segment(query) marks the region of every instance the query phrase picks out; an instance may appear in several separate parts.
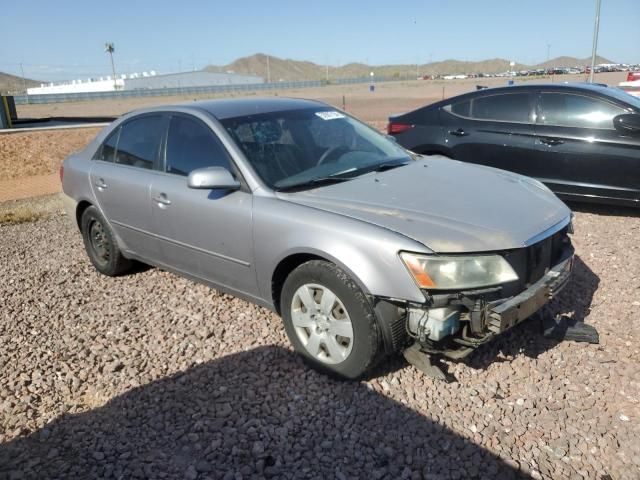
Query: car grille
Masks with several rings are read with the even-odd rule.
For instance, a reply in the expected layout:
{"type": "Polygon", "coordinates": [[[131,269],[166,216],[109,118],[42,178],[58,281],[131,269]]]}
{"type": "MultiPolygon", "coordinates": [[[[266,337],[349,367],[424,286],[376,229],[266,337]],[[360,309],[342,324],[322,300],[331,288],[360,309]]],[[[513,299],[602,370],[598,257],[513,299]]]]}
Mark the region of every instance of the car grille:
{"type": "Polygon", "coordinates": [[[546,274],[549,269],[560,261],[565,248],[570,242],[568,235],[568,227],[565,228],[541,241],[528,247],[520,249],[508,251],[503,253],[504,258],[508,261],[519,277],[518,281],[504,285],[503,294],[509,295],[513,295],[533,284],[546,274]]]}

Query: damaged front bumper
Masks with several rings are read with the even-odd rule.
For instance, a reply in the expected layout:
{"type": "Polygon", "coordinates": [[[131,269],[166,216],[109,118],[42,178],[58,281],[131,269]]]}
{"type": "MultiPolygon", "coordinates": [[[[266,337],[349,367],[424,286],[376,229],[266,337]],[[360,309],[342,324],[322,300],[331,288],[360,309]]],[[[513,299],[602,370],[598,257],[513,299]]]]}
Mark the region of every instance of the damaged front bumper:
{"type": "Polygon", "coordinates": [[[436,342],[426,339],[418,339],[424,350],[441,353],[452,358],[462,358],[469,354],[475,348],[489,341],[530,317],[537,312],[560,292],[567,284],[571,275],[574,261],[573,248],[569,245],[564,250],[558,262],[552,267],[538,280],[520,293],[509,298],[490,299],[497,293],[485,292],[461,292],[450,299],[449,306],[460,308],[460,328],[456,333],[436,342]]]}
{"type": "Polygon", "coordinates": [[[572,250],[570,255],[552,268],[538,281],[520,294],[494,306],[488,312],[489,317],[488,330],[495,334],[501,333],[528,318],[535,313],[559,293],[567,284],[572,272],[574,258],[572,250]]]}
{"type": "Polygon", "coordinates": [[[387,328],[382,328],[388,351],[401,350],[413,343],[419,344],[422,351],[458,359],[466,356],[479,346],[489,341],[530,317],[557,295],[568,284],[574,264],[573,247],[568,243],[555,263],[539,279],[517,294],[506,298],[502,297],[500,287],[435,295],[430,296],[426,305],[400,305],[394,302],[379,301],[375,311],[389,319],[392,313],[396,312],[394,321],[386,322],[387,328]]]}

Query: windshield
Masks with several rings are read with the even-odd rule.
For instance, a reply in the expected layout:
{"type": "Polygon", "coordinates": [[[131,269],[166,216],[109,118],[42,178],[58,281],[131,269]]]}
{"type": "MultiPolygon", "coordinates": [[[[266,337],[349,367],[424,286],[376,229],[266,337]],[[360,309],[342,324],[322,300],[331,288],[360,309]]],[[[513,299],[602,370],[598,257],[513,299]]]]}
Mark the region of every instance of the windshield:
{"type": "Polygon", "coordinates": [[[614,97],[627,103],[633,106],[637,109],[640,109],[640,98],[632,95],[628,93],[624,90],[618,87],[610,88],[608,93],[614,97]]]}
{"type": "Polygon", "coordinates": [[[226,119],[221,122],[243,151],[252,166],[266,184],[273,189],[286,189],[297,186],[316,185],[322,180],[332,178],[344,180],[373,170],[398,166],[412,160],[410,153],[370,127],[347,115],[327,107],[282,111],[226,119]]]}

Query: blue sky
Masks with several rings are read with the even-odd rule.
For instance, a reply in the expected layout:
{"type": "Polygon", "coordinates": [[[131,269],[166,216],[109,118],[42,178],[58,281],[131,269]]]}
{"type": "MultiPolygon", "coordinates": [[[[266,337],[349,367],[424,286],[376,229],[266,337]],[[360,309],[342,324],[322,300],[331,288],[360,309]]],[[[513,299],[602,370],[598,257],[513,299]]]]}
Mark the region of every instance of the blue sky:
{"type": "MultiPolygon", "coordinates": [[[[551,44],[551,57],[562,55],[585,57],[590,56],[595,0],[435,0],[373,1],[347,0],[293,1],[275,0],[255,1],[139,0],[96,2],[88,0],[24,0],[6,3],[2,10],[0,38],[0,71],[19,74],[21,61],[28,77],[53,80],[109,74],[110,67],[107,55],[103,52],[104,42],[114,41],[116,66],[121,73],[155,69],[162,72],[201,68],[207,64],[226,64],[241,56],[262,52],[281,57],[338,65],[354,61],[374,64],[427,62],[447,59],[476,60],[499,57],[533,65],[547,59],[547,42],[551,44]]],[[[640,63],[640,0],[602,0],[600,39],[598,53],[615,61],[640,63]]]]}

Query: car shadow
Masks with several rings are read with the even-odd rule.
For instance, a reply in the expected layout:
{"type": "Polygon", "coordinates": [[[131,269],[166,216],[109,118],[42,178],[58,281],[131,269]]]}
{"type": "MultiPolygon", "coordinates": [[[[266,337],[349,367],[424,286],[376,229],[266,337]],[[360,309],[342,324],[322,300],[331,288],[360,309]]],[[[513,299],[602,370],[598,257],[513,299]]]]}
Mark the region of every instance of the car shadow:
{"type": "Polygon", "coordinates": [[[483,369],[495,361],[505,361],[519,354],[523,354],[531,358],[536,358],[541,354],[553,348],[562,341],[552,338],[546,338],[542,333],[542,324],[545,317],[567,316],[572,324],[583,322],[590,312],[594,295],[598,288],[600,279],[578,255],[575,255],[572,277],[564,290],[538,313],[490,342],[480,347],[464,360],[466,364],[475,369],[483,369]]]}
{"type": "Polygon", "coordinates": [[[298,356],[281,347],[268,346],[230,355],[195,366],[186,371],[128,391],[102,406],[84,413],[61,416],[40,429],[0,445],[0,478],[250,478],[524,478],[523,474],[489,451],[425,416],[376,392],[365,383],[336,381],[307,368],[298,356]]]}
{"type": "Polygon", "coordinates": [[[605,216],[636,217],[640,217],[640,208],[636,208],[627,206],[618,206],[575,201],[566,201],[567,205],[575,212],[590,213],[605,216]]]}

